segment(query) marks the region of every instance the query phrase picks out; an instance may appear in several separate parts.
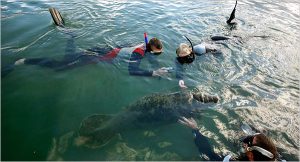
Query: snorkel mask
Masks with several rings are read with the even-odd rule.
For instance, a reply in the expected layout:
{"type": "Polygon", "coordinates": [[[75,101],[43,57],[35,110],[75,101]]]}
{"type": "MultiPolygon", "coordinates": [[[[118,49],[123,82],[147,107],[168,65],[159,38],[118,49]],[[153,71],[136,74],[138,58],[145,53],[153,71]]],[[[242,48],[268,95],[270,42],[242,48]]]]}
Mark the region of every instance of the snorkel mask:
{"type": "Polygon", "coordinates": [[[189,55],[181,57],[178,56],[177,59],[179,63],[183,64],[188,63],[186,64],[192,63],[195,59],[195,54],[193,49],[193,45],[189,38],[185,36],[184,36],[189,42],[192,49],[192,51],[189,55]]]}
{"type": "Polygon", "coordinates": [[[241,128],[242,128],[243,131],[247,134],[248,134],[247,136],[240,139],[240,143],[241,142],[245,144],[247,144],[247,146],[244,150],[244,153],[249,152],[250,150],[250,152],[255,150],[255,151],[259,152],[263,155],[271,159],[275,158],[274,157],[274,155],[269,151],[261,147],[253,145],[253,141],[254,137],[261,134],[262,133],[255,133],[252,129],[248,124],[244,123],[241,128]]]}
{"type": "Polygon", "coordinates": [[[151,54],[158,55],[162,54],[162,50],[161,52],[158,52],[150,51],[151,54]]]}

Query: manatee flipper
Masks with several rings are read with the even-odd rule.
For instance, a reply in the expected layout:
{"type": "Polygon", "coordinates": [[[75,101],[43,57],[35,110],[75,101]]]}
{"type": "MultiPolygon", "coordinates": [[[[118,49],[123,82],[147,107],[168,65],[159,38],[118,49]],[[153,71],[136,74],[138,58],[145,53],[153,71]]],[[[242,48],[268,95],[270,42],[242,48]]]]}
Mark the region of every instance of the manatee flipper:
{"type": "Polygon", "coordinates": [[[231,22],[235,17],[235,13],[237,4],[237,0],[236,1],[235,6],[231,14],[229,19],[227,20],[227,24],[231,24],[229,25],[236,24],[231,22]]]}
{"type": "Polygon", "coordinates": [[[49,11],[52,17],[54,22],[57,26],[64,27],[64,22],[65,24],[64,20],[61,15],[59,11],[54,8],[49,8],[49,11]]]}
{"type": "Polygon", "coordinates": [[[91,148],[96,148],[101,147],[108,143],[116,133],[113,129],[110,129],[107,125],[107,124],[112,117],[113,116],[107,115],[95,114],[97,115],[92,115],[83,120],[80,126],[78,133],[79,133],[79,138],[78,136],[77,140],[82,140],[77,143],[81,143],[78,145],[84,145],[91,148]]]}
{"type": "Polygon", "coordinates": [[[217,103],[219,100],[218,96],[214,96],[201,93],[196,93],[198,94],[193,94],[193,98],[197,100],[198,101],[206,103],[212,102],[217,103]]]}

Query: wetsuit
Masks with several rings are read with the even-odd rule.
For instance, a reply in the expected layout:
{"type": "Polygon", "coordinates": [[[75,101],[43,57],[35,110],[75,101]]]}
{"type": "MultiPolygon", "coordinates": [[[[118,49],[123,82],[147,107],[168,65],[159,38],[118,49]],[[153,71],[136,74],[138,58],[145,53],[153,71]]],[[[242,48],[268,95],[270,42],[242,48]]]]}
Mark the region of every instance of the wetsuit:
{"type": "Polygon", "coordinates": [[[137,47],[132,53],[129,60],[128,70],[130,75],[147,76],[152,76],[153,72],[154,71],[144,70],[139,67],[142,59],[145,57],[147,57],[149,62],[151,63],[152,67],[153,68],[158,67],[158,61],[156,60],[154,55],[150,54],[150,51],[144,50],[145,49],[141,47],[137,47]]]}
{"type": "Polygon", "coordinates": [[[223,159],[223,158],[216,154],[213,150],[213,149],[210,144],[207,137],[203,136],[199,131],[194,129],[193,131],[192,129],[192,134],[193,132],[195,139],[194,137],[194,141],[197,147],[200,154],[204,154],[208,157],[210,161],[222,161],[223,159]]]}
{"type": "MultiPolygon", "coordinates": [[[[63,60],[59,61],[49,58],[37,58],[25,59],[25,64],[38,65],[44,67],[52,68],[58,71],[63,70],[69,69],[89,64],[93,64],[97,63],[101,61],[106,62],[112,62],[118,55],[122,48],[106,49],[108,48],[95,48],[89,49],[85,52],[75,53],[74,39],[70,39],[67,43],[66,54],[63,60]]],[[[153,71],[144,70],[139,67],[142,59],[146,56],[153,67],[158,65],[157,60],[142,47],[136,47],[131,54],[127,53],[129,59],[123,61],[128,62],[128,70],[130,75],[145,76],[152,76],[153,71]]]]}

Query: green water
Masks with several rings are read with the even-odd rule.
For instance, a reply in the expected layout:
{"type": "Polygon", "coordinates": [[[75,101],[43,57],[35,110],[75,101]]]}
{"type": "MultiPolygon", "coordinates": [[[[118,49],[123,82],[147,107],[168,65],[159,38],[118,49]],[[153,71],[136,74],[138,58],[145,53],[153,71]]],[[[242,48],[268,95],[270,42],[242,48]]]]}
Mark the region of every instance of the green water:
{"type": "MultiPolygon", "coordinates": [[[[216,44],[224,53],[220,56],[205,55],[197,58],[193,65],[187,67],[186,83],[191,91],[196,87],[205,92],[222,96],[221,102],[203,111],[203,116],[197,120],[204,134],[212,139],[211,142],[218,152],[223,153],[236,151],[234,140],[238,138],[237,133],[239,129],[238,124],[245,120],[268,131],[271,137],[280,149],[282,155],[288,160],[298,160],[299,142],[299,55],[299,3],[295,0],[277,2],[269,0],[267,2],[250,0],[239,1],[236,13],[238,27],[231,31],[225,22],[234,6],[234,1],[170,1],[99,1],[95,0],[81,1],[77,0],[63,1],[26,1],[4,0],[1,4],[1,66],[9,65],[19,58],[48,57],[62,59],[69,36],[53,24],[48,8],[54,7],[60,10],[66,21],[66,26],[76,34],[75,42],[77,51],[105,44],[112,46],[127,44],[135,45],[143,41],[143,33],[147,32],[150,37],[157,37],[162,40],[164,47],[164,54],[158,58],[161,66],[174,66],[175,50],[179,44],[187,41],[181,36],[186,35],[196,43],[204,42],[209,43],[210,35],[236,35],[242,37],[216,44]],[[253,36],[267,36],[262,38],[253,36]]],[[[80,124],[85,117],[94,114],[116,114],[128,105],[152,93],[167,93],[180,91],[175,76],[171,75],[172,80],[147,77],[128,76],[127,66],[99,63],[57,73],[51,69],[27,65],[19,66],[1,80],[1,160],[205,160],[198,156],[198,151],[193,142],[190,130],[181,126],[177,123],[123,132],[104,147],[96,149],[76,146],[73,142],[80,124]]],[[[151,68],[144,60],[141,66],[151,68]]]]}

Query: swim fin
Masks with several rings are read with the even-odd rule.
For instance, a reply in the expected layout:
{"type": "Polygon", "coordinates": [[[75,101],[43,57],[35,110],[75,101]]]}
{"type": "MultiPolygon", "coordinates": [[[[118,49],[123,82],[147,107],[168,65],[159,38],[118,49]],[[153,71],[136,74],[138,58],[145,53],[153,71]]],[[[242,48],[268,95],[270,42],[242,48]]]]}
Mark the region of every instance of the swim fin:
{"type": "Polygon", "coordinates": [[[54,8],[49,8],[49,11],[52,17],[54,22],[57,26],[64,27],[64,22],[65,24],[64,20],[61,15],[59,11],[54,8]]]}
{"type": "Polygon", "coordinates": [[[227,24],[236,24],[231,22],[235,17],[235,13],[237,4],[237,0],[236,1],[235,6],[231,14],[229,19],[227,20],[227,24]]]}

